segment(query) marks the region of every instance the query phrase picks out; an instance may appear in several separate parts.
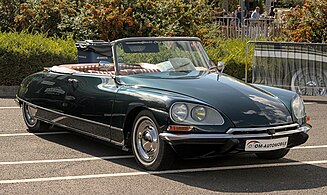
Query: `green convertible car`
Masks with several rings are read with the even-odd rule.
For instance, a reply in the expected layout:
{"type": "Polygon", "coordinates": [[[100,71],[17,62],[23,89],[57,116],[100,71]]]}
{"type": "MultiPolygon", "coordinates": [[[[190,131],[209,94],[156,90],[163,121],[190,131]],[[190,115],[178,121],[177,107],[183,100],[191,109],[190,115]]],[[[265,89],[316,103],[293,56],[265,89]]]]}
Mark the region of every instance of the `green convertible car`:
{"type": "Polygon", "coordinates": [[[304,143],[309,138],[307,133],[311,127],[307,122],[303,101],[295,92],[261,85],[248,84],[222,73],[224,66],[221,62],[216,65],[211,62],[202,46],[200,39],[192,37],[139,37],[122,39],[111,42],[112,56],[108,61],[90,64],[67,64],[48,68],[25,78],[21,84],[17,95],[17,99],[22,108],[24,120],[31,132],[45,131],[52,125],[63,127],[78,132],[109,142],[120,147],[124,150],[132,151],[138,164],[148,170],[156,170],[167,169],[173,164],[176,154],[184,158],[209,157],[233,153],[245,152],[254,153],[259,157],[267,159],[276,159],[284,157],[288,152],[290,148],[304,143]]]}

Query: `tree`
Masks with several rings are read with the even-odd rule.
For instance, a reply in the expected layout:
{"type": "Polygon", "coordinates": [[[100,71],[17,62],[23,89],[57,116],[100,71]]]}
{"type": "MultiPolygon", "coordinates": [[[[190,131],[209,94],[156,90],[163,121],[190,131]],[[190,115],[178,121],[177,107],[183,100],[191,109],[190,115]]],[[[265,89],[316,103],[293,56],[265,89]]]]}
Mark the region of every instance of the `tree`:
{"type": "Polygon", "coordinates": [[[19,9],[20,1],[16,0],[0,0],[0,30],[3,31],[9,31],[13,29],[14,27],[14,20],[15,16],[19,11],[19,9]]]}
{"type": "Polygon", "coordinates": [[[298,42],[317,42],[319,43],[327,41],[327,5],[325,0],[307,0],[303,7],[298,6],[291,10],[286,16],[285,20],[286,20],[284,33],[288,36],[291,41],[298,42]]]}

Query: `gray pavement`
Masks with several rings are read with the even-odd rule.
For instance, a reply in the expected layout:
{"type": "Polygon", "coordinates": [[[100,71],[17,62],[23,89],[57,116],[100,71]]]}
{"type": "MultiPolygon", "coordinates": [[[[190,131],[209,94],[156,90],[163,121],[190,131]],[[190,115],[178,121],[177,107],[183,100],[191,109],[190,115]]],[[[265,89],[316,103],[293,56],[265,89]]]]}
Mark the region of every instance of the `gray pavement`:
{"type": "Polygon", "coordinates": [[[306,109],[311,118],[312,129],[309,133],[310,137],[307,143],[290,151],[286,157],[280,160],[261,160],[252,155],[241,155],[199,160],[184,160],[178,159],[170,172],[146,172],[139,168],[131,154],[122,151],[107,144],[56,128],[52,129],[52,134],[29,134],[22,120],[21,110],[12,99],[0,99],[0,194],[218,194],[249,194],[327,194],[327,130],[326,123],[327,105],[324,100],[314,101],[305,97],[306,109]]]}

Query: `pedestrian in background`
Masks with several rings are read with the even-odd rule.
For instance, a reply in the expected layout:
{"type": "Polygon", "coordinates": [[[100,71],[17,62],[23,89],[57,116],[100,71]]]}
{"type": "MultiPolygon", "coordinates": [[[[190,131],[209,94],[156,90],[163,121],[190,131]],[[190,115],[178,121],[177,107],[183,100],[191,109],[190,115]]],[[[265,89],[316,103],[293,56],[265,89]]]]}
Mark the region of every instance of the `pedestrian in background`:
{"type": "Polygon", "coordinates": [[[239,6],[237,9],[236,14],[238,26],[241,27],[242,19],[243,18],[242,11],[241,7],[239,6]]]}
{"type": "Polygon", "coordinates": [[[252,14],[251,15],[251,19],[259,19],[260,17],[260,9],[261,8],[257,7],[256,8],[252,14]]]}
{"type": "Polygon", "coordinates": [[[276,10],[275,11],[273,6],[272,6],[268,15],[269,18],[274,19],[276,14],[275,12],[276,10]]]}

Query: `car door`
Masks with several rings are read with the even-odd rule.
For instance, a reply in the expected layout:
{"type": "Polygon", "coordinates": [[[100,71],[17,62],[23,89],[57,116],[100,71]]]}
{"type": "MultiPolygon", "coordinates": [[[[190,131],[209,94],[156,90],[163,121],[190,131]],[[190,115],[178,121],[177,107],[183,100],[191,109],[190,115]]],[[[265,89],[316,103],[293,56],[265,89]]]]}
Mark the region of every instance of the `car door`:
{"type": "Polygon", "coordinates": [[[112,112],[112,107],[116,92],[117,88],[116,84],[111,76],[105,75],[101,76],[97,75],[75,74],[77,75],[71,75],[67,78],[68,84],[69,89],[63,105],[64,109],[64,113],[68,116],[67,121],[67,125],[73,128],[78,131],[88,134],[104,139],[111,139],[110,130],[110,123],[112,112]]]}

